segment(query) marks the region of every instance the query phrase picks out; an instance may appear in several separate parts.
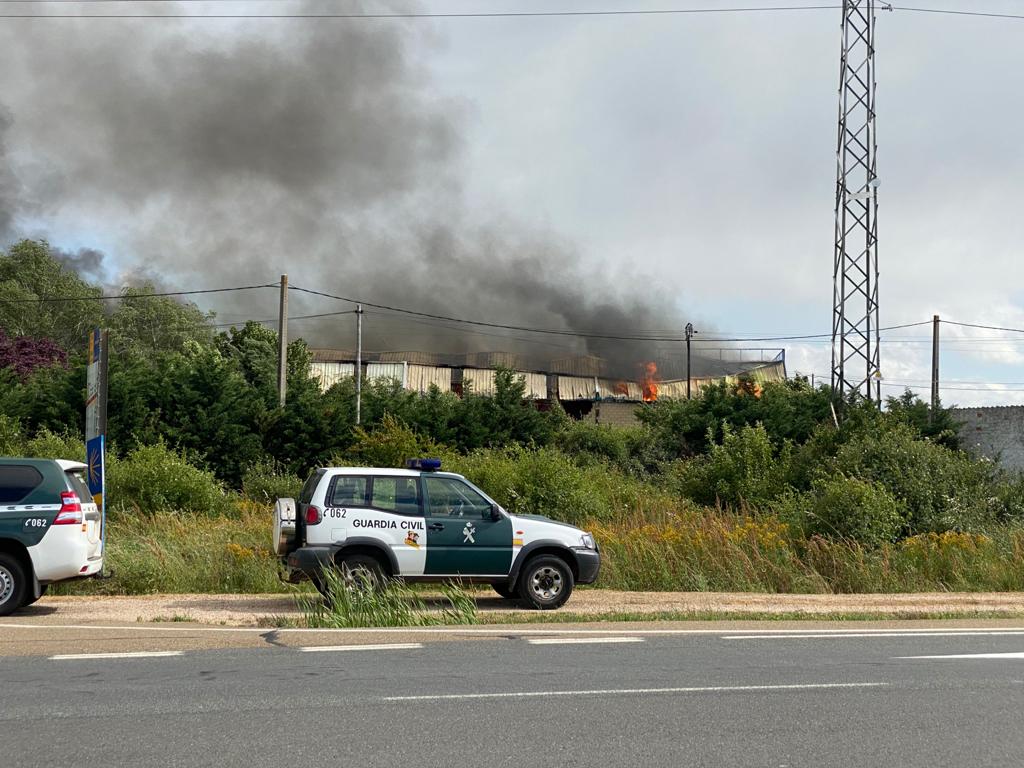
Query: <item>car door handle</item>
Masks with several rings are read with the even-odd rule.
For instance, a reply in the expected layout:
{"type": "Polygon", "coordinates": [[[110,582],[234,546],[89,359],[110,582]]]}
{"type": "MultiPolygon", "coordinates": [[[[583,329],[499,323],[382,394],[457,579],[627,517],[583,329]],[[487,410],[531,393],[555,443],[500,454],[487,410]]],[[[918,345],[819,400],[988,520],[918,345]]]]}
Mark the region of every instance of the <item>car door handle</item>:
{"type": "Polygon", "coordinates": [[[427,526],[429,530],[439,531],[444,529],[444,523],[434,522],[427,526]]]}

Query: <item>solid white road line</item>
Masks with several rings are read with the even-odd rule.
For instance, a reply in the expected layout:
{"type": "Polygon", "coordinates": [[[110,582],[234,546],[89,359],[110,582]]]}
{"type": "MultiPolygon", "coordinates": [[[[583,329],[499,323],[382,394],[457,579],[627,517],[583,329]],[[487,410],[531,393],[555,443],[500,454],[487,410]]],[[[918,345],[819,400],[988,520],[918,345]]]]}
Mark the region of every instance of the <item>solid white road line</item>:
{"type": "MultiPolygon", "coordinates": [[[[121,631],[152,632],[220,633],[297,634],[319,633],[326,634],[433,634],[522,636],[533,635],[627,635],[646,636],[724,635],[731,637],[754,637],[737,634],[743,630],[715,629],[630,629],[621,627],[605,629],[556,627],[551,629],[521,628],[507,626],[499,628],[477,627],[342,628],[336,629],[228,627],[192,626],[100,625],[79,625],[0,623],[0,629],[121,631]]],[[[800,632],[812,633],[816,636],[866,636],[898,633],[910,635],[965,633],[990,634],[1024,634],[1024,627],[982,628],[935,629],[934,628],[876,629],[831,628],[802,630],[796,629],[756,629],[757,637],[795,637],[800,632]]]]}
{"type": "Polygon", "coordinates": [[[301,647],[297,649],[301,652],[309,653],[316,652],[362,651],[381,650],[401,650],[418,649],[423,648],[423,643],[394,643],[390,644],[374,644],[352,645],[330,646],[321,646],[301,647]]]}
{"type": "Polygon", "coordinates": [[[183,655],[183,651],[154,651],[152,652],[116,652],[84,654],[64,654],[51,656],[49,660],[81,660],[104,659],[127,659],[161,657],[171,657],[183,655]]]}
{"type": "Polygon", "coordinates": [[[951,660],[974,659],[1024,659],[1024,652],[1009,652],[1007,653],[987,653],[967,654],[933,655],[894,657],[895,659],[908,660],[918,659],[925,660],[951,660]]]}
{"type": "Polygon", "coordinates": [[[809,631],[805,633],[772,634],[724,635],[722,640],[781,640],[804,639],[884,638],[905,637],[962,637],[985,636],[1019,636],[1024,635],[1024,631],[1018,630],[968,630],[892,631],[880,631],[882,632],[853,631],[841,633],[825,633],[809,631]]]}
{"type": "Polygon", "coordinates": [[[569,637],[547,638],[527,638],[527,643],[535,645],[583,644],[629,643],[635,643],[644,642],[644,638],[635,636],[608,637],[585,637],[579,638],[569,637]]]}
{"type": "Polygon", "coordinates": [[[696,693],[739,692],[836,689],[849,689],[887,687],[889,683],[879,682],[866,682],[864,683],[841,683],[723,686],[620,689],[571,690],[515,692],[397,696],[383,697],[383,701],[397,702],[402,701],[432,701],[519,698],[533,698],[608,695],[638,695],[696,693]]]}

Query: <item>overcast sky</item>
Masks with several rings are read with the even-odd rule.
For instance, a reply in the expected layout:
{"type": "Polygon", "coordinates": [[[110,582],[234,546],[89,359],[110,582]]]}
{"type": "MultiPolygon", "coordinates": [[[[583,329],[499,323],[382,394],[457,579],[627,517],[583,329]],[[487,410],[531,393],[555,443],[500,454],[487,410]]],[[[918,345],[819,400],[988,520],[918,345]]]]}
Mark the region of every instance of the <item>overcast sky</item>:
{"type": "MultiPolygon", "coordinates": [[[[393,285],[405,281],[439,291],[486,293],[490,277],[505,287],[482,300],[454,299],[460,311],[497,322],[520,321],[545,282],[563,285],[537,305],[535,325],[581,328],[665,329],[691,320],[699,330],[743,336],[828,333],[830,327],[839,27],[839,10],[794,13],[410,20],[0,20],[0,115],[6,115],[6,175],[0,173],[0,204],[7,199],[8,234],[42,234],[64,249],[99,248],[106,280],[148,269],[181,288],[267,280],[286,270],[324,290],[431,310],[452,305],[393,285]],[[581,317],[567,317],[560,303],[589,303],[581,317]],[[536,275],[510,293],[509,284],[524,272],[536,275]],[[424,268],[415,254],[434,253],[424,268]]],[[[1024,153],[1024,21],[895,13],[879,13],[877,33],[882,325],[944,319],[1024,329],[1024,153]]],[[[943,401],[967,405],[1024,403],[1024,335],[946,326],[943,330],[943,401]]],[[[927,394],[931,328],[892,331],[881,349],[885,393],[896,394],[906,382],[927,394]]],[[[788,371],[828,376],[828,340],[787,346],[788,371]]],[[[416,7],[436,11],[553,9],[553,2],[432,0],[416,7]]],[[[164,4],[165,9],[278,11],[298,5],[277,2],[164,4]]],[[[928,1],[929,7],[1024,12],[1020,0],[928,1]]],[[[258,304],[213,304],[227,320],[273,316],[272,298],[258,304]]],[[[558,1],[559,9],[640,8],[640,3],[558,1]]],[[[308,0],[304,8],[356,9],[348,0],[308,0]]],[[[714,0],[681,0],[649,7],[724,7],[714,0]]]]}

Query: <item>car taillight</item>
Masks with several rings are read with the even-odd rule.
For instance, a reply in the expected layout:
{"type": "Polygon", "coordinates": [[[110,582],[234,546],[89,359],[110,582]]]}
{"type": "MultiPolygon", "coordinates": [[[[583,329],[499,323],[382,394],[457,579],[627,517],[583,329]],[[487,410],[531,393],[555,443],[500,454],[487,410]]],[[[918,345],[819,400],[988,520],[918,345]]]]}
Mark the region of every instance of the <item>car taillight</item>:
{"type": "Polygon", "coordinates": [[[69,491],[60,493],[61,501],[61,507],[52,525],[73,525],[82,524],[84,520],[82,506],[80,501],[76,493],[69,491]]]}
{"type": "Polygon", "coordinates": [[[322,518],[321,511],[316,507],[311,505],[307,507],[305,515],[305,521],[307,525],[312,525],[319,524],[322,518]]]}

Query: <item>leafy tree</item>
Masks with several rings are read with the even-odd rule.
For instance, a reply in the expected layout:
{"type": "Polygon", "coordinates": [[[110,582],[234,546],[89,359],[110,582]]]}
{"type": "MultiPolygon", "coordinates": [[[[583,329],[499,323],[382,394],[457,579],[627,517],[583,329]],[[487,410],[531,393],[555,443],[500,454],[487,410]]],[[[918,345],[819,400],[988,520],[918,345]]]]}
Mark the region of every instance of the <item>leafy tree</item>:
{"type": "Polygon", "coordinates": [[[55,366],[39,368],[24,378],[20,377],[10,368],[0,370],[0,413],[18,419],[31,433],[43,428],[59,434],[69,432],[82,435],[84,430],[85,372],[84,359],[80,356],[67,367],[55,366]]]}
{"type": "Polygon", "coordinates": [[[111,335],[111,347],[121,354],[130,352],[150,354],[167,351],[182,351],[188,341],[208,346],[213,340],[213,333],[210,324],[214,317],[214,313],[204,313],[192,303],[182,303],[170,297],[154,296],[155,290],[152,283],[137,287],[127,287],[121,290],[121,298],[107,322],[111,335]]]}
{"type": "Polygon", "coordinates": [[[38,369],[56,365],[65,366],[67,361],[67,353],[55,342],[49,339],[43,339],[26,336],[10,337],[0,328],[0,368],[10,369],[22,379],[38,369]]]}
{"type": "Polygon", "coordinates": [[[103,308],[100,289],[89,284],[54,258],[46,241],[24,240],[10,247],[6,254],[0,253],[0,327],[10,335],[52,339],[66,351],[76,352],[83,347],[89,329],[102,324],[103,308]]]}

